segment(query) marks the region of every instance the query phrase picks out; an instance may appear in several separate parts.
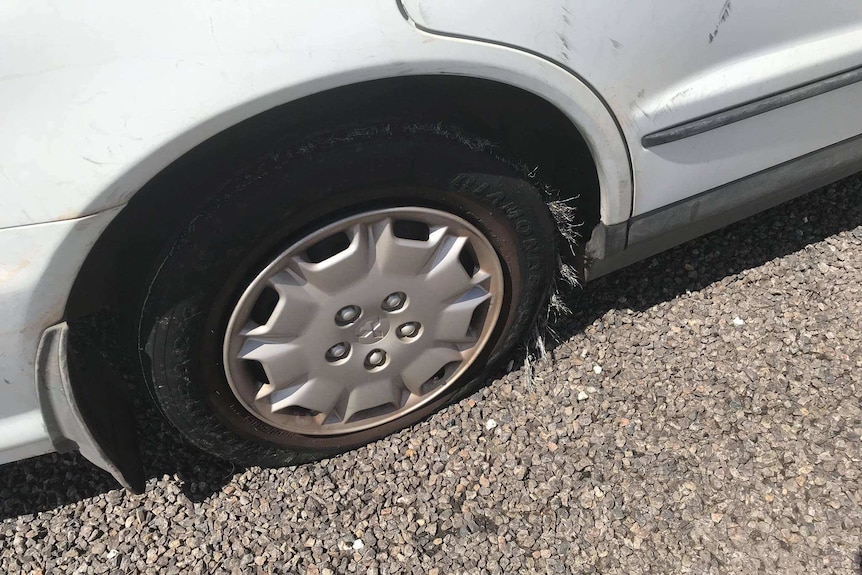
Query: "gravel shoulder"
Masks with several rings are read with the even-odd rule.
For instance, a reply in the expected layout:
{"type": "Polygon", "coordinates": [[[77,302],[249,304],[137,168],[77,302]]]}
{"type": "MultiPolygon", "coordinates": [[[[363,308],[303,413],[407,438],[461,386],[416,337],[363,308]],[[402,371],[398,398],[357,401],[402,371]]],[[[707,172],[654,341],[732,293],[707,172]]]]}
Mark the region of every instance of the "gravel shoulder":
{"type": "Polygon", "coordinates": [[[557,322],[552,362],[539,365],[532,380],[515,363],[487,388],[414,428],[348,454],[315,464],[286,469],[237,469],[173,440],[165,427],[143,414],[142,433],[150,480],[145,495],[130,495],[76,455],[52,455],[0,467],[0,573],[440,573],[769,573],[862,573],[862,443],[862,176],[854,177],[604,278],[567,297],[574,315],[557,322]]]}

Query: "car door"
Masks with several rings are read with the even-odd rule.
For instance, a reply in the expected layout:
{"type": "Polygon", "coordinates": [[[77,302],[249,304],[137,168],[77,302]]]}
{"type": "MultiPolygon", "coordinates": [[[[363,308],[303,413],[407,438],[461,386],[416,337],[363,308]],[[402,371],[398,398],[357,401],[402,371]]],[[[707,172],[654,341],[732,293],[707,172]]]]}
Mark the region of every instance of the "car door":
{"type": "Polygon", "coordinates": [[[688,0],[560,0],[552,2],[544,0],[403,0],[403,9],[420,29],[509,45],[553,61],[575,73],[594,88],[617,118],[631,153],[635,185],[633,216],[641,215],[853,137],[862,133],[862,19],[862,4],[855,0],[822,0],[818,2],[788,2],[784,0],[722,0],[695,2],[688,0]],[[757,106],[766,97],[768,106],[757,106]]]}

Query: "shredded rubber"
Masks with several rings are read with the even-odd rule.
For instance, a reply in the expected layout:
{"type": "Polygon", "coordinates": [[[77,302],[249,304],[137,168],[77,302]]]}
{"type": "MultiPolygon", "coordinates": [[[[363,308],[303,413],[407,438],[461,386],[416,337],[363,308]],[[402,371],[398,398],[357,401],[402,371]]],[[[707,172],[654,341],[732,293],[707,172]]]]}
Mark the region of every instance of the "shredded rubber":
{"type": "MultiPolygon", "coordinates": [[[[541,178],[539,166],[531,168],[525,164],[515,162],[501,153],[499,147],[488,139],[471,137],[447,125],[437,124],[411,124],[403,127],[409,133],[429,132],[458,142],[473,150],[492,154],[497,159],[511,166],[542,193],[555,223],[558,234],[558,251],[568,250],[573,257],[583,238],[581,232],[584,222],[575,205],[579,197],[560,199],[560,191],[545,183],[541,178]]],[[[582,279],[577,269],[566,262],[561,253],[558,257],[558,268],[545,309],[540,310],[528,340],[519,352],[523,357],[522,373],[525,383],[531,387],[541,381],[539,373],[553,359],[548,350],[548,342],[559,342],[559,338],[552,326],[572,313],[561,294],[562,285],[578,288],[582,287],[582,279]]]]}

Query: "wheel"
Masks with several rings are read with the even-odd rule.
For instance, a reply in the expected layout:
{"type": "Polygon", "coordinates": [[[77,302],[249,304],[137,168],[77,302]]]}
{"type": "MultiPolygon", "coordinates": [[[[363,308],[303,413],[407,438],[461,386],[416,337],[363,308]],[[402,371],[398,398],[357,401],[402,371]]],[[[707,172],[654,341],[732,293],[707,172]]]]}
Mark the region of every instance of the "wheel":
{"type": "Polygon", "coordinates": [[[522,339],[546,300],[556,259],[554,225],[540,194],[508,160],[451,128],[386,125],[329,133],[293,147],[276,148],[223,184],[168,248],[152,278],[142,310],[139,341],[140,355],[152,396],[165,417],[191,442],[218,456],[243,463],[267,465],[298,464],[352,449],[418,422],[441,407],[478,389],[496,363],[522,339]]]}

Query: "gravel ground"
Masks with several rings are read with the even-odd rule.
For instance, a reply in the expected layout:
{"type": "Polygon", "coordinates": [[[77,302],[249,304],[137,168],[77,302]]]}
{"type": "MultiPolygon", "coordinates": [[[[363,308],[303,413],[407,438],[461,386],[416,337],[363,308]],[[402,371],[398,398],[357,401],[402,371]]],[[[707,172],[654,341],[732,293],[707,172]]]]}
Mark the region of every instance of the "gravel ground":
{"type": "Polygon", "coordinates": [[[145,495],[129,495],[76,455],[48,456],[0,467],[0,572],[5,573],[477,573],[859,573],[862,542],[862,444],[862,177],[855,177],[595,282],[582,294],[571,294],[575,314],[560,326],[552,364],[540,366],[533,382],[514,366],[488,388],[417,427],[351,453],[317,464],[285,469],[236,469],[172,440],[160,423],[145,424],[143,432],[150,480],[145,495]]]}

